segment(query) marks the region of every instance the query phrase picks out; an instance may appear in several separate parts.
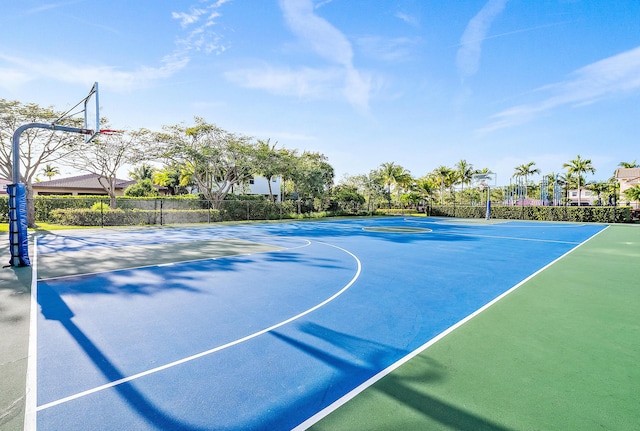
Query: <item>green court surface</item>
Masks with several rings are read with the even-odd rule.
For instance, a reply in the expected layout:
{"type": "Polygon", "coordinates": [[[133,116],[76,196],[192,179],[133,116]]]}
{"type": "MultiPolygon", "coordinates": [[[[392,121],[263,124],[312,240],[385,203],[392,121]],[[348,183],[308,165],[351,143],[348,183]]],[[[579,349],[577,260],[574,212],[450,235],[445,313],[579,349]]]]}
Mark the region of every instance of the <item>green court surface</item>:
{"type": "Polygon", "coordinates": [[[638,267],[640,263],[640,227],[617,225],[610,227],[522,285],[517,289],[437,342],[330,414],[310,429],[317,430],[546,430],[638,430],[640,425],[640,287],[638,267]]]}

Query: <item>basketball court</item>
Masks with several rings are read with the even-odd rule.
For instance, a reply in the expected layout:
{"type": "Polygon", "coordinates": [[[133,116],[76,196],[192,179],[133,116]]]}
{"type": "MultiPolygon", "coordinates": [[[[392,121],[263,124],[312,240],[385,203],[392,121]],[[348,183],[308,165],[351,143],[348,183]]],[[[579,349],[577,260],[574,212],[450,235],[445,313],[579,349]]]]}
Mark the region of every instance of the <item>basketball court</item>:
{"type": "Polygon", "coordinates": [[[404,363],[411,363],[435,343],[490,306],[534,276],[603,231],[607,226],[564,223],[482,222],[452,219],[395,217],[387,218],[112,230],[108,229],[68,231],[38,235],[33,267],[38,279],[33,290],[28,421],[39,430],[134,429],[204,430],[209,429],[305,429],[335,416],[330,413],[376,384],[404,363]]]}

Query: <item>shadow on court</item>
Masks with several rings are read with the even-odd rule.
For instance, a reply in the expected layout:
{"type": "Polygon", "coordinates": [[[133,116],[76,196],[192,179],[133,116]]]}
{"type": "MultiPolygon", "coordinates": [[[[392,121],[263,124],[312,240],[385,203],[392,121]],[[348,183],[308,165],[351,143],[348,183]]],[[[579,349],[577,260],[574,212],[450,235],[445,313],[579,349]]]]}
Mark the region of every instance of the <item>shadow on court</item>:
{"type": "MultiPolygon", "coordinates": [[[[104,376],[111,382],[127,377],[113,365],[110,361],[73,321],[74,314],[61,297],[50,287],[44,285],[39,288],[38,301],[45,319],[58,321],[73,338],[104,376]]],[[[169,429],[179,431],[204,431],[204,429],[195,427],[177,420],[173,418],[153,405],[143,394],[138,391],[130,383],[126,382],[113,387],[123,400],[142,418],[159,429],[169,429]]]]}
{"type": "MultiPolygon", "coordinates": [[[[462,431],[512,431],[512,430],[459,407],[439,400],[422,391],[415,389],[446,378],[445,370],[438,362],[419,356],[413,360],[421,363],[416,374],[400,376],[392,373],[386,376],[372,387],[422,415],[451,429],[462,431]]],[[[363,375],[374,376],[389,363],[389,357],[398,357],[398,349],[346,334],[312,323],[307,323],[299,326],[301,331],[331,344],[342,350],[360,358],[357,364],[335,354],[331,354],[312,345],[274,331],[272,335],[333,368],[344,375],[363,375]]],[[[362,413],[367,415],[366,420],[356,417],[350,419],[350,430],[357,430],[366,423],[366,430],[374,430],[371,418],[377,416],[377,412],[368,411],[362,413]]],[[[322,421],[309,428],[313,430],[335,430],[331,425],[324,427],[322,421]]],[[[388,429],[382,421],[379,430],[388,429]]]]}

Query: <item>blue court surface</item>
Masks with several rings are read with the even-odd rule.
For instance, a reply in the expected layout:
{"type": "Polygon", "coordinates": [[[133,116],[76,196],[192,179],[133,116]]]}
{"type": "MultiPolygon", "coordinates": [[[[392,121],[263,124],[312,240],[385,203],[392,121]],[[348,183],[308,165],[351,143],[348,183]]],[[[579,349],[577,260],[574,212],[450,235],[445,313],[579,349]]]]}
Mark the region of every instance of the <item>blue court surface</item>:
{"type": "Polygon", "coordinates": [[[348,220],[112,230],[69,231],[40,235],[37,240],[38,280],[37,287],[37,350],[32,400],[37,430],[286,430],[307,427],[366,386],[448,329],[604,229],[604,225],[521,222],[477,222],[453,219],[392,217],[348,220]],[[44,261],[57,255],[65,257],[57,265],[72,267],[77,274],[44,277],[44,261]],[[227,256],[209,255],[202,244],[216,244],[233,243],[236,251],[227,256]],[[83,269],[82,256],[99,256],[107,270],[83,269]],[[170,261],[177,247],[191,253],[192,258],[170,261]],[[116,270],[108,264],[120,258],[129,263],[116,270]],[[242,244],[263,247],[242,249],[242,244]]]}

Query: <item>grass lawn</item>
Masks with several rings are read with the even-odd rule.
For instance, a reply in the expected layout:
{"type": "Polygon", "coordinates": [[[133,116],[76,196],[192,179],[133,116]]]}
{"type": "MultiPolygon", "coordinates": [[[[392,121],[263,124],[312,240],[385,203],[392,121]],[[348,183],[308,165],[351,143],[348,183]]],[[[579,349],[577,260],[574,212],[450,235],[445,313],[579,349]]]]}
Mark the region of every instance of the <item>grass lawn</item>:
{"type": "MultiPolygon", "coordinates": [[[[29,231],[49,231],[58,230],[77,229],[96,228],[91,226],[69,226],[59,225],[39,222],[36,229],[30,228],[29,227],[29,231]]],[[[0,232],[9,232],[9,223],[0,223],[0,232]]]]}

